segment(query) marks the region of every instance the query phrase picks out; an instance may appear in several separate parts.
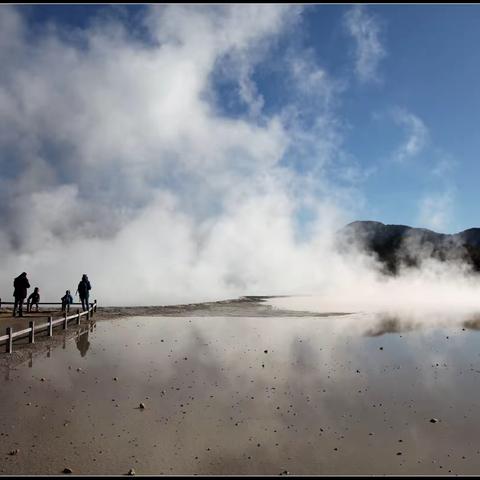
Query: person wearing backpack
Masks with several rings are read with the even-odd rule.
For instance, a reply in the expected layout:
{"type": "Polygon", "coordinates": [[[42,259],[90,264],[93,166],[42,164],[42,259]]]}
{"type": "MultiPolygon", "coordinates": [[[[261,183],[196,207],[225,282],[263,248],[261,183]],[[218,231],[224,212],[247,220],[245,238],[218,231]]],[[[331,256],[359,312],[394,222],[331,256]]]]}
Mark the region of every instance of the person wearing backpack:
{"type": "Polygon", "coordinates": [[[18,308],[19,317],[23,317],[23,303],[27,295],[27,290],[30,286],[27,276],[27,272],[24,272],[15,278],[13,283],[14,291],[13,295],[15,300],[14,304],[13,315],[11,316],[15,317],[18,308]]]}

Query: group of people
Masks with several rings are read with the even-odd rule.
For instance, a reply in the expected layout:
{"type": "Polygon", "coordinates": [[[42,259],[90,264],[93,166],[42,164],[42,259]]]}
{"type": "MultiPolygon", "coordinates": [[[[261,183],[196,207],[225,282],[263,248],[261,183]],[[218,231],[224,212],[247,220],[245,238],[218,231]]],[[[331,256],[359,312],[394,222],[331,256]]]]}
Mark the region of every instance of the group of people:
{"type": "MultiPolygon", "coordinates": [[[[27,297],[27,290],[31,287],[27,277],[27,273],[24,272],[14,279],[14,301],[13,318],[18,314],[18,316],[23,317],[23,306],[24,302],[27,297]]],[[[83,312],[89,309],[89,293],[91,289],[91,285],[87,275],[83,274],[82,278],[77,287],[77,292],[81,300],[83,312]]],[[[37,313],[40,301],[40,292],[38,287],[35,287],[33,293],[31,293],[27,300],[27,312],[32,311],[33,306],[36,306],[37,313]]],[[[65,295],[61,298],[62,306],[62,311],[69,310],[69,306],[73,303],[73,298],[69,290],[67,290],[65,295]]]]}

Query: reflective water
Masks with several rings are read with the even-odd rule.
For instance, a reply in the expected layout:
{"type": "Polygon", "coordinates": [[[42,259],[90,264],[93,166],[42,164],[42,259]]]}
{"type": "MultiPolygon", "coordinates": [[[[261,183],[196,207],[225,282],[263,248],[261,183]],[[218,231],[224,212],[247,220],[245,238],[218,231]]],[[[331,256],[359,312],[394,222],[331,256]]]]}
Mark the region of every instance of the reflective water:
{"type": "Polygon", "coordinates": [[[337,317],[190,318],[186,317],[131,318],[97,323],[94,329],[43,356],[10,371],[0,390],[0,437],[1,473],[58,474],[67,466],[79,474],[126,474],[131,467],[139,474],[278,474],[284,471],[296,474],[474,474],[480,470],[479,434],[480,333],[459,326],[382,330],[376,318],[361,314],[337,317]]]}

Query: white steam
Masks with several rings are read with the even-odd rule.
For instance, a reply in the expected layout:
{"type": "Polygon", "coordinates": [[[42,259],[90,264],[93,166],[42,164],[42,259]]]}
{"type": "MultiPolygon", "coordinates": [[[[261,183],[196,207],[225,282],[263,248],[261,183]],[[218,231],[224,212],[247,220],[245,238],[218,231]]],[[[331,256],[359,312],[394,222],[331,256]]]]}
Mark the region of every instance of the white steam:
{"type": "Polygon", "coordinates": [[[407,275],[387,282],[378,275],[374,260],[360,254],[345,258],[336,254],[332,243],[335,230],[356,216],[363,199],[354,180],[362,177],[356,162],[342,151],[342,123],[335,113],[333,100],[344,88],[313,62],[310,52],[298,50],[279,61],[290,84],[290,95],[275,112],[264,112],[264,100],[252,75],[256,65],[268,56],[276,41],[301,23],[301,8],[294,6],[244,5],[240,6],[149,6],[141,19],[145,38],[141,39],[116,18],[98,20],[85,29],[64,30],[51,25],[32,35],[19,7],[0,8],[0,226],[1,298],[10,297],[13,277],[26,270],[32,285],[40,287],[43,300],[57,300],[66,289],[74,290],[83,272],[88,274],[93,284],[93,296],[103,305],[164,304],[236,297],[240,295],[323,293],[332,299],[400,304],[410,290],[436,284],[434,292],[446,299],[454,291],[459,305],[479,305],[463,272],[446,271],[433,277],[429,267],[417,273],[420,284],[407,275]],[[218,74],[235,81],[232,88],[246,114],[228,115],[221,110],[213,78],[218,74]],[[331,179],[342,179],[342,188],[331,179]],[[298,221],[306,213],[308,221],[298,221]]]}

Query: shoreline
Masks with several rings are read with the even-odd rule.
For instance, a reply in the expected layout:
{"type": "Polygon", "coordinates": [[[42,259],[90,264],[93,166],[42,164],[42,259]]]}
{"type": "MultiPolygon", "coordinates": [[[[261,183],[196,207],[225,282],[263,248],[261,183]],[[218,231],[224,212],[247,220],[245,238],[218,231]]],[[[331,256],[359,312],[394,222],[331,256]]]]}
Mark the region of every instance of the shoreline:
{"type": "MultiPolygon", "coordinates": [[[[82,320],[80,325],[70,326],[66,331],[58,328],[54,329],[52,338],[42,335],[36,336],[34,344],[30,344],[25,341],[14,343],[14,351],[10,354],[0,350],[0,369],[5,372],[30,360],[35,356],[47,353],[50,349],[55,348],[74,338],[88,329],[94,327],[96,322],[132,317],[158,316],[167,317],[304,317],[309,316],[322,317],[342,315],[349,315],[349,312],[308,312],[277,309],[263,302],[277,296],[244,296],[239,298],[208,302],[162,306],[131,306],[119,307],[115,306],[105,307],[98,306],[94,317],[89,322],[82,320]]],[[[0,332],[4,331],[6,327],[13,326],[15,330],[28,327],[29,320],[45,319],[50,315],[60,318],[62,314],[60,310],[42,309],[37,313],[29,314],[23,317],[11,317],[12,308],[2,308],[0,312],[0,332]]]]}

